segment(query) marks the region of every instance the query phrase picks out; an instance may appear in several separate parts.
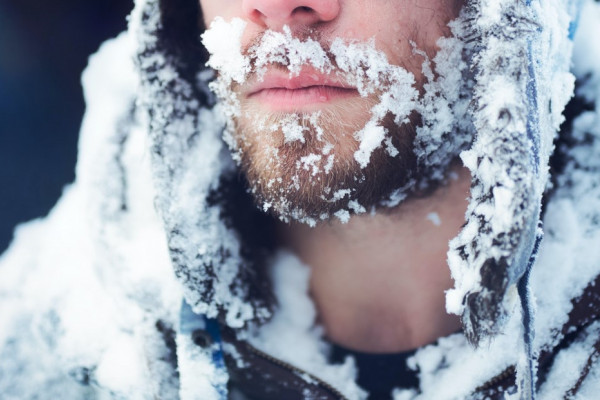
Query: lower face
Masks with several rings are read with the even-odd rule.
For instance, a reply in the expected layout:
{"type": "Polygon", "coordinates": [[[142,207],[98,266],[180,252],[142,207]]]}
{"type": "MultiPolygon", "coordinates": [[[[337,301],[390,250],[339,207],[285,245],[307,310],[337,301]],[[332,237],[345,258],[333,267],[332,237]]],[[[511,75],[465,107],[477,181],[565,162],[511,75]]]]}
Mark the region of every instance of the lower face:
{"type": "MultiPolygon", "coordinates": [[[[333,71],[322,72],[309,65],[291,73],[286,63],[266,63],[258,72],[255,64],[242,82],[227,82],[228,94],[236,97],[236,108],[229,124],[230,144],[248,181],[249,188],[260,206],[285,220],[294,219],[311,224],[335,215],[341,218],[346,215],[367,210],[382,203],[399,190],[412,191],[421,180],[413,148],[418,113],[409,112],[399,115],[392,110],[385,111],[377,118],[372,117],[387,94],[393,92],[394,82],[387,75],[368,82],[370,90],[362,91],[348,74],[340,73],[337,64],[333,71]],[[360,132],[370,133],[364,127],[374,121],[386,134],[368,155],[366,164],[357,157],[365,143],[360,132]]],[[[334,21],[290,33],[300,41],[315,40],[327,51],[337,37],[347,44],[372,42],[376,50],[386,58],[390,66],[399,67],[414,76],[413,89],[421,93],[423,80],[422,68],[423,56],[415,54],[415,47],[431,57],[437,52],[436,42],[440,37],[449,35],[447,23],[458,15],[459,1],[436,0],[410,1],[358,0],[342,1],[339,14],[334,21]]],[[[242,36],[242,53],[247,55],[269,29],[245,18],[238,1],[225,3],[215,0],[202,0],[201,4],[207,26],[216,17],[245,19],[247,23],[242,36]]]]}

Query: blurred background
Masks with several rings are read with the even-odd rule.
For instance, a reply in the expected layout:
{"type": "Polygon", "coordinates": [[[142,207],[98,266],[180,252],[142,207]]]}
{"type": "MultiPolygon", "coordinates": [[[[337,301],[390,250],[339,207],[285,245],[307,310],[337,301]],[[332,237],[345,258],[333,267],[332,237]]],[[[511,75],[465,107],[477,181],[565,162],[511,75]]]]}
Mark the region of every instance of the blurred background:
{"type": "Polygon", "coordinates": [[[0,0],[0,254],[10,243],[15,225],[47,214],[59,197],[64,186],[73,181],[77,149],[77,139],[84,108],[80,76],[87,63],[88,56],[97,50],[100,44],[108,38],[113,37],[126,28],[126,16],[133,6],[132,0],[56,0],[52,1],[28,0],[0,0]]]}

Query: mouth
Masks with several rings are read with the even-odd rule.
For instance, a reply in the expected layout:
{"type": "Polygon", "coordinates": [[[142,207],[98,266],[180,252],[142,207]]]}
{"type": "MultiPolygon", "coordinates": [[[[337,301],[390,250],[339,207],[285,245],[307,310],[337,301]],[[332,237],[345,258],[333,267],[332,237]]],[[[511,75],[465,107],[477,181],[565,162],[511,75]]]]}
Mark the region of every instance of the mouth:
{"type": "Polygon", "coordinates": [[[309,70],[304,70],[296,76],[292,76],[286,71],[273,70],[267,72],[262,80],[251,83],[244,97],[249,100],[257,102],[272,111],[286,112],[295,111],[313,111],[323,107],[324,105],[348,98],[359,96],[358,90],[348,85],[336,77],[309,70]]]}

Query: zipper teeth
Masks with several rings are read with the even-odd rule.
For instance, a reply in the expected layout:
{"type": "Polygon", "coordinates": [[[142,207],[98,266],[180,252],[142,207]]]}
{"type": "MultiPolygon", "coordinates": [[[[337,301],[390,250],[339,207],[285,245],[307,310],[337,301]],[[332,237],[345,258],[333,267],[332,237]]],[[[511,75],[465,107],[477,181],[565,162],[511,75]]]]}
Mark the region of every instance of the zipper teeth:
{"type": "Polygon", "coordinates": [[[290,370],[295,373],[299,375],[306,375],[311,379],[317,382],[318,385],[325,389],[329,391],[336,396],[341,400],[350,400],[341,393],[341,392],[326,382],[312,374],[292,365],[274,357],[262,351],[247,343],[248,348],[254,353],[259,356],[265,359],[282,367],[290,370]]]}
{"type": "Polygon", "coordinates": [[[515,373],[515,367],[513,366],[508,366],[503,372],[489,380],[483,385],[476,388],[475,392],[479,392],[487,390],[501,381],[509,377],[515,373]]]}
{"type": "MultiPolygon", "coordinates": [[[[279,366],[287,369],[299,375],[306,375],[318,383],[319,386],[329,391],[341,400],[350,400],[338,390],[326,382],[312,374],[272,356],[262,351],[247,343],[248,349],[252,351],[256,355],[269,361],[279,366]]],[[[515,366],[509,366],[502,372],[488,381],[483,385],[477,388],[474,392],[481,392],[489,389],[498,383],[514,374],[515,370],[515,366]]]]}

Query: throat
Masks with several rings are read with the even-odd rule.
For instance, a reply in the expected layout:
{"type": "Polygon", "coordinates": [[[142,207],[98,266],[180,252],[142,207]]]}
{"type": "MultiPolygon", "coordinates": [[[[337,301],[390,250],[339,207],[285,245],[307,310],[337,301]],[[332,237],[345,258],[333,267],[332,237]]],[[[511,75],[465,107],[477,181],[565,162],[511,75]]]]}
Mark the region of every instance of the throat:
{"type": "Polygon", "coordinates": [[[311,270],[310,291],[318,311],[318,323],[323,326],[329,341],[353,350],[371,353],[384,353],[401,352],[420,347],[459,330],[460,324],[457,316],[447,314],[445,308],[445,291],[453,286],[446,259],[448,243],[458,232],[464,222],[470,179],[468,172],[462,168],[453,180],[426,198],[408,200],[395,210],[351,217],[349,223],[331,222],[312,228],[302,225],[286,225],[283,229],[287,244],[311,270]]]}

